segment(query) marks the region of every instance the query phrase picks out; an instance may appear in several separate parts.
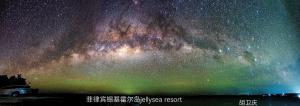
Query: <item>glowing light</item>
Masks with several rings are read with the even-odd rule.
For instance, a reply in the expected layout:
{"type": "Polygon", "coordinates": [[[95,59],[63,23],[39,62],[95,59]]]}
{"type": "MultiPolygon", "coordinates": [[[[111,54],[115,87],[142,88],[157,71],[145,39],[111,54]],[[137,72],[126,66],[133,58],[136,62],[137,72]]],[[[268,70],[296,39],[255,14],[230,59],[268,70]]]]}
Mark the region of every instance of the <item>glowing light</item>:
{"type": "Polygon", "coordinates": [[[134,54],[137,54],[141,52],[141,50],[139,48],[134,50],[134,54]]]}
{"type": "Polygon", "coordinates": [[[92,50],[88,51],[87,50],[87,54],[90,56],[95,56],[96,54],[96,52],[92,50]]]}
{"type": "Polygon", "coordinates": [[[117,49],[116,53],[117,51],[118,56],[123,57],[125,57],[127,55],[129,47],[126,45],[122,47],[118,49],[117,49]]]}
{"type": "Polygon", "coordinates": [[[120,48],[116,50],[116,52],[117,56],[122,57],[124,57],[136,55],[140,53],[141,53],[141,49],[138,47],[132,48],[127,45],[125,45],[120,48]]]}
{"type": "Polygon", "coordinates": [[[133,2],[136,6],[138,4],[138,0],[133,0],[133,2]]]}
{"type": "Polygon", "coordinates": [[[219,53],[222,53],[222,51],[223,50],[219,49],[219,53]]]}
{"type": "Polygon", "coordinates": [[[74,53],[70,56],[72,56],[72,60],[71,60],[73,64],[77,64],[83,61],[84,59],[85,58],[81,55],[76,53],[74,53]]]}
{"type": "Polygon", "coordinates": [[[300,94],[299,94],[297,96],[300,100],[300,94]]]}
{"type": "Polygon", "coordinates": [[[185,45],[182,47],[184,51],[188,53],[192,51],[192,47],[188,45],[185,45]]]}

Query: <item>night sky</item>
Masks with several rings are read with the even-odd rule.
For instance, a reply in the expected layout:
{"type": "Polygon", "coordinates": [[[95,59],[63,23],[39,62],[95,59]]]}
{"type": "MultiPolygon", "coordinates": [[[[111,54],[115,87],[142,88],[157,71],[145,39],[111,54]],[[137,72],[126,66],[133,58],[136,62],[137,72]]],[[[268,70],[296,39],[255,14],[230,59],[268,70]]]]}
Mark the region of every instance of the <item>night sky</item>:
{"type": "Polygon", "coordinates": [[[0,74],[22,74],[33,88],[39,88],[42,92],[95,93],[128,94],[249,94],[300,92],[300,7],[300,3],[296,0],[285,1],[281,0],[0,0],[0,74]]]}

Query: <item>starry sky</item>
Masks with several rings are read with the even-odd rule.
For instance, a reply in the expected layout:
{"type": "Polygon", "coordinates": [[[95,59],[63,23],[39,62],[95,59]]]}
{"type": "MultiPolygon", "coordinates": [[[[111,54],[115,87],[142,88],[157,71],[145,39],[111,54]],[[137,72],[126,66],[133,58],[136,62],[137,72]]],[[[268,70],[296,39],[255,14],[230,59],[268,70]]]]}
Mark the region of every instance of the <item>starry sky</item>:
{"type": "Polygon", "coordinates": [[[0,0],[0,74],[22,74],[34,88],[38,88],[43,92],[80,93],[136,94],[185,94],[189,95],[210,94],[251,94],[300,92],[300,34],[300,3],[296,0],[203,0],[0,0]]]}

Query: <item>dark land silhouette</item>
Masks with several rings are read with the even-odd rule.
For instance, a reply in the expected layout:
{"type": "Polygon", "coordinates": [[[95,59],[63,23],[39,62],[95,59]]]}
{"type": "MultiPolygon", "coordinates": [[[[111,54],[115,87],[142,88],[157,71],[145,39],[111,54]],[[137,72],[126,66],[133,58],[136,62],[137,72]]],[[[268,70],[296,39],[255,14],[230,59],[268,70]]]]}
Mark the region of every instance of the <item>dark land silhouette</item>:
{"type": "Polygon", "coordinates": [[[3,87],[11,85],[28,85],[25,78],[24,77],[23,79],[21,74],[16,74],[18,75],[15,75],[8,77],[8,75],[0,75],[0,87],[3,87]]]}

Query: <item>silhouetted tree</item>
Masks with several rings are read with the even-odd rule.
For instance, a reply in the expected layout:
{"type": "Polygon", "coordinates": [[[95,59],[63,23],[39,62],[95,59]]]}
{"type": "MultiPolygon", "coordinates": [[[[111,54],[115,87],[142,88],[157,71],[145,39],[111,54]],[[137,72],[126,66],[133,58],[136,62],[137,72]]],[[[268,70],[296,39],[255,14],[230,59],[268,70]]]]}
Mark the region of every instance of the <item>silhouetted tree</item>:
{"type": "Polygon", "coordinates": [[[0,87],[4,86],[9,85],[9,80],[7,75],[0,75],[0,87]]]}
{"type": "Polygon", "coordinates": [[[6,75],[0,75],[0,87],[2,87],[12,85],[27,85],[26,80],[27,79],[22,78],[21,74],[18,74],[17,77],[15,76],[14,75],[8,78],[8,76],[6,75]]]}

